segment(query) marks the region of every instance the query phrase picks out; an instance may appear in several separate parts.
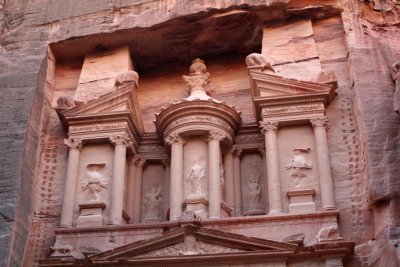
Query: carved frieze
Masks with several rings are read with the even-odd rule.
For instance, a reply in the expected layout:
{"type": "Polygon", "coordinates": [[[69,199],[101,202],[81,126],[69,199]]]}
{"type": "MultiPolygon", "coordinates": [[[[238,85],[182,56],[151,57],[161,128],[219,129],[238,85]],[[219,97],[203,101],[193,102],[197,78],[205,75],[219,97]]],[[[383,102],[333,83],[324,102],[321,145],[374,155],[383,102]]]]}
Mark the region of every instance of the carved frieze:
{"type": "Polygon", "coordinates": [[[319,104],[314,104],[294,105],[283,106],[273,107],[264,107],[262,110],[262,116],[268,116],[285,114],[298,113],[303,113],[308,112],[306,113],[313,112],[319,112],[324,111],[324,104],[322,103],[317,103],[319,104]]]}
{"type": "Polygon", "coordinates": [[[69,132],[72,133],[83,133],[97,131],[104,131],[114,129],[123,129],[127,127],[127,123],[125,122],[115,122],[113,123],[101,123],[85,125],[74,125],[69,127],[69,132]]]}
{"type": "Polygon", "coordinates": [[[208,123],[217,125],[230,133],[233,133],[233,129],[223,120],[214,117],[197,115],[193,115],[185,117],[178,119],[177,119],[172,122],[166,127],[165,131],[168,132],[172,131],[175,128],[179,126],[183,126],[185,124],[204,123],[208,123]]]}

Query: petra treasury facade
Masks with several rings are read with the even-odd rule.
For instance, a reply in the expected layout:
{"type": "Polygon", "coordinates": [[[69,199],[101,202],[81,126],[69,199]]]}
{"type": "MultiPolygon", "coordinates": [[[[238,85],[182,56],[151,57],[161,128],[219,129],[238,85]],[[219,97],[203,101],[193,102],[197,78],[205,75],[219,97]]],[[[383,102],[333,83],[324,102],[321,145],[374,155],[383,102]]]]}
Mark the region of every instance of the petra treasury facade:
{"type": "Polygon", "coordinates": [[[0,0],[0,215],[0,266],[171,266],[282,267],[400,266],[400,2],[395,0],[214,0],[95,0],[91,1],[61,0],[0,0]]]}

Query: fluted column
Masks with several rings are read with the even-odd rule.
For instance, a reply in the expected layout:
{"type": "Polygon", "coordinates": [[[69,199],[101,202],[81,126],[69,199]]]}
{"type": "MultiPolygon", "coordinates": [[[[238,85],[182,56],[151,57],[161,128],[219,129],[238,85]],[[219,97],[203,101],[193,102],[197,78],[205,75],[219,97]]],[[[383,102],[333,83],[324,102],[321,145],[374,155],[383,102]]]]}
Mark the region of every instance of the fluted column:
{"type": "Polygon", "coordinates": [[[334,192],[333,187],[333,183],[330,165],[327,136],[326,130],[327,124],[327,118],[325,117],[320,118],[310,119],[310,121],[314,129],[314,135],[317,157],[318,167],[320,182],[321,197],[322,205],[322,209],[327,210],[332,209],[336,209],[334,192]]]}
{"type": "Polygon", "coordinates": [[[234,198],[235,212],[235,216],[241,216],[242,207],[242,200],[241,181],[241,170],[240,166],[241,162],[241,158],[242,150],[238,149],[235,149],[233,162],[234,160],[234,198]]]}
{"type": "Polygon", "coordinates": [[[145,163],[144,159],[137,158],[136,163],[135,185],[134,196],[134,214],[133,212],[134,223],[140,223],[141,221],[141,216],[142,196],[142,184],[143,170],[145,163]]]}
{"type": "Polygon", "coordinates": [[[183,140],[178,134],[174,134],[166,137],[166,142],[171,145],[171,168],[170,181],[171,179],[170,188],[170,221],[176,220],[181,215],[182,209],[183,187],[183,140]]]}
{"type": "Polygon", "coordinates": [[[137,155],[134,156],[129,162],[128,172],[127,191],[127,212],[128,212],[130,216],[132,221],[133,221],[134,212],[134,208],[135,184],[135,179],[137,167],[136,165],[137,161],[137,155]]]}
{"type": "Polygon", "coordinates": [[[112,184],[111,199],[110,220],[110,224],[117,225],[122,224],[123,220],[122,218],[124,189],[125,175],[126,157],[126,153],[127,147],[130,141],[128,137],[124,135],[116,135],[110,137],[110,141],[114,146],[114,158],[113,173],[112,184]]]}
{"type": "Polygon", "coordinates": [[[233,153],[234,153],[233,149],[229,149],[225,154],[224,158],[225,174],[225,184],[224,182],[225,188],[225,200],[227,204],[231,207],[233,207],[235,202],[234,201],[235,190],[234,183],[234,166],[233,153]]]}
{"type": "Polygon", "coordinates": [[[279,158],[277,140],[277,134],[278,122],[260,122],[261,131],[264,135],[265,139],[266,157],[267,173],[268,193],[269,207],[269,214],[274,214],[282,212],[281,187],[280,175],[279,170],[279,158]]]}
{"type": "Polygon", "coordinates": [[[80,151],[82,144],[82,140],[70,138],[63,141],[69,148],[67,172],[64,189],[64,195],[60,223],[60,227],[72,227],[73,223],[74,208],[75,204],[76,190],[78,174],[80,151]]]}
{"type": "Polygon", "coordinates": [[[208,154],[209,160],[208,164],[209,188],[208,192],[209,194],[209,218],[220,218],[221,208],[221,189],[220,166],[221,162],[220,155],[220,141],[225,137],[222,133],[215,131],[210,131],[210,134],[208,142],[208,154]]]}

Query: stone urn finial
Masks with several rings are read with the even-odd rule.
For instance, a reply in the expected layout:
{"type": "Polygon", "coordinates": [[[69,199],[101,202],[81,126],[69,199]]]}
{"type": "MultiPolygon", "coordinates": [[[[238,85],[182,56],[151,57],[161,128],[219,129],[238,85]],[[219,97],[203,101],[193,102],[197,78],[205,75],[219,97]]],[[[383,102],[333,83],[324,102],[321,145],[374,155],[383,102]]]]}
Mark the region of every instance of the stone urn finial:
{"type": "Polygon", "coordinates": [[[207,72],[207,68],[204,61],[198,58],[197,58],[191,62],[190,71],[189,75],[184,75],[182,76],[186,83],[189,88],[188,92],[191,94],[185,99],[189,101],[196,100],[213,100],[219,102],[208,95],[210,91],[209,78],[210,74],[207,72]]]}

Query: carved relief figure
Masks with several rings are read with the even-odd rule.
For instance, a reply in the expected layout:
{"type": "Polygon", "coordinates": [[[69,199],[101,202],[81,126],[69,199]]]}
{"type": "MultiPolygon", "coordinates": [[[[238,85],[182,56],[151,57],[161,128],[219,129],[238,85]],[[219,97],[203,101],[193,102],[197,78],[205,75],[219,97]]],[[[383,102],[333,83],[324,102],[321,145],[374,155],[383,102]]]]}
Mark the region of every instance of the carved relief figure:
{"type": "Polygon", "coordinates": [[[105,163],[101,163],[99,164],[88,164],[87,167],[88,168],[87,177],[85,181],[83,181],[81,185],[82,191],[87,191],[90,195],[90,201],[94,202],[101,201],[101,199],[100,192],[108,187],[108,179],[105,178],[101,173],[101,169],[105,167],[105,163]]]}
{"type": "Polygon", "coordinates": [[[291,170],[290,176],[294,177],[293,186],[297,187],[300,186],[301,178],[305,177],[307,176],[306,171],[307,169],[311,169],[312,167],[312,162],[306,159],[305,155],[310,151],[310,148],[302,149],[304,148],[297,148],[293,150],[294,154],[294,156],[289,164],[288,163],[285,167],[286,170],[291,170]]]}
{"type": "Polygon", "coordinates": [[[224,167],[222,163],[220,163],[220,182],[221,196],[221,200],[224,200],[225,192],[225,178],[224,180],[225,171],[224,167]]]}
{"type": "Polygon", "coordinates": [[[159,188],[153,188],[146,192],[144,202],[145,211],[146,211],[144,219],[147,220],[158,220],[159,218],[160,205],[162,200],[161,187],[157,187],[159,188]]]}
{"type": "Polygon", "coordinates": [[[260,203],[261,199],[261,194],[260,177],[260,173],[253,175],[248,179],[249,181],[247,185],[248,195],[249,197],[250,209],[253,210],[257,209],[260,203]]]}
{"type": "Polygon", "coordinates": [[[205,170],[204,161],[200,159],[202,158],[197,158],[193,165],[189,174],[186,178],[185,181],[190,183],[190,193],[189,198],[198,198],[205,197],[204,189],[205,185],[205,170]]]}
{"type": "Polygon", "coordinates": [[[391,68],[392,72],[392,78],[395,83],[394,104],[394,108],[395,112],[399,113],[400,107],[400,59],[393,64],[391,68]]]}

